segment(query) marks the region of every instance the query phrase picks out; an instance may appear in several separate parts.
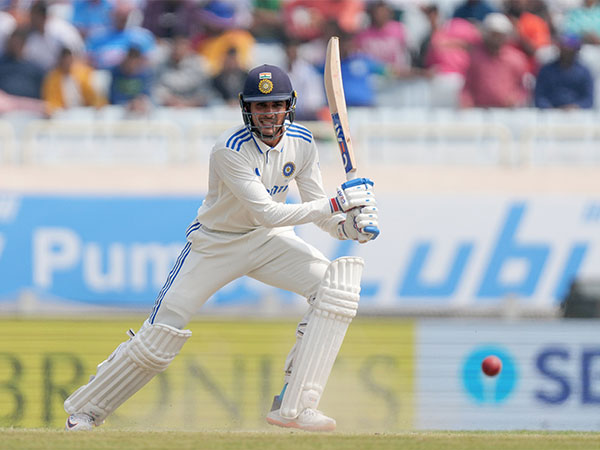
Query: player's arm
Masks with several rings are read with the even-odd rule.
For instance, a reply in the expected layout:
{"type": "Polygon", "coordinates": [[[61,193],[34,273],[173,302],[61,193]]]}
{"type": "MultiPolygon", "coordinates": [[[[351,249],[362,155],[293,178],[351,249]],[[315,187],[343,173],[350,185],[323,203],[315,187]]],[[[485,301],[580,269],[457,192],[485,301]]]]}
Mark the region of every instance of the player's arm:
{"type": "MultiPolygon", "coordinates": [[[[338,190],[341,203],[347,203],[343,197],[352,191],[356,202],[358,196],[362,197],[361,207],[346,208],[347,214],[336,213],[332,216],[315,222],[320,228],[341,240],[353,239],[362,243],[374,239],[378,236],[377,204],[372,190],[373,184],[371,180],[361,178],[345,183],[338,190]],[[345,185],[348,189],[342,189],[345,185]]],[[[307,202],[326,197],[319,166],[316,146],[313,141],[307,161],[299,171],[296,180],[302,201],[307,202]]]]}
{"type": "Polygon", "coordinates": [[[356,205],[362,200],[356,195],[350,192],[344,199],[337,200],[337,198],[330,199],[326,197],[320,198],[299,204],[286,204],[273,201],[263,184],[253,172],[252,166],[249,162],[244,160],[242,155],[229,149],[224,148],[214,152],[210,161],[220,178],[240,201],[246,207],[260,224],[266,227],[291,226],[318,221],[330,217],[340,206],[340,200],[345,201],[347,206],[356,205]]]}
{"type": "MultiPolygon", "coordinates": [[[[310,145],[310,153],[305,163],[298,172],[295,179],[302,202],[308,202],[328,197],[323,186],[322,175],[319,167],[316,146],[313,141],[310,145]]],[[[338,231],[338,225],[345,220],[345,216],[340,212],[333,213],[333,215],[314,222],[319,227],[334,237],[340,239],[344,239],[343,235],[340,235],[338,231]]]]}

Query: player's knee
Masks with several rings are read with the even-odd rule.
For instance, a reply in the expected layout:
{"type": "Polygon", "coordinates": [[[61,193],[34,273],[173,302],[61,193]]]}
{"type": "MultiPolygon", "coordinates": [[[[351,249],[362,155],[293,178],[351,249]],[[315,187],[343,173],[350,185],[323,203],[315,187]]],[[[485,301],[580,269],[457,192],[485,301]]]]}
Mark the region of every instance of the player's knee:
{"type": "Polygon", "coordinates": [[[124,351],[134,364],[147,371],[157,373],[165,370],[179,352],[184,343],[191,335],[190,330],[182,330],[166,324],[160,323],[156,323],[152,325],[143,326],[139,333],[130,340],[124,351]]]}
{"type": "Polygon", "coordinates": [[[312,276],[310,282],[307,283],[305,292],[305,296],[309,304],[312,305],[316,298],[320,287],[324,280],[325,275],[330,264],[331,264],[329,260],[324,260],[318,264],[315,264],[312,270],[312,276]]]}
{"type": "Polygon", "coordinates": [[[166,306],[164,304],[159,310],[154,320],[153,324],[161,324],[168,325],[175,328],[179,329],[183,329],[187,324],[189,320],[181,314],[170,309],[166,306]]]}

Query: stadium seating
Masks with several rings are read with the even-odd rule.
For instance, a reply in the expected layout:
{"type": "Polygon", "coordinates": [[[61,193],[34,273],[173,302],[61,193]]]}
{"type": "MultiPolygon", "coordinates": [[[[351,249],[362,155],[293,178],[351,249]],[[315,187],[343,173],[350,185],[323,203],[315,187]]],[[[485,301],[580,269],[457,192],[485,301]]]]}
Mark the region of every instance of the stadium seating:
{"type": "MultiPolygon", "coordinates": [[[[475,109],[459,110],[449,109],[380,107],[350,110],[352,132],[362,162],[379,164],[396,163],[489,165],[584,165],[600,163],[600,111],[573,111],[525,109],[475,109]]],[[[240,121],[238,108],[225,106],[183,110],[159,108],[142,117],[130,117],[122,107],[110,106],[102,109],[80,108],[64,111],[49,121],[22,113],[7,115],[0,120],[0,138],[4,144],[0,162],[17,164],[91,162],[112,163],[133,162],[155,164],[183,162],[206,163],[214,138],[220,133],[240,121]]],[[[307,123],[324,146],[334,145],[331,127],[325,122],[307,123]]],[[[323,156],[326,161],[328,152],[324,149],[323,156]]]]}

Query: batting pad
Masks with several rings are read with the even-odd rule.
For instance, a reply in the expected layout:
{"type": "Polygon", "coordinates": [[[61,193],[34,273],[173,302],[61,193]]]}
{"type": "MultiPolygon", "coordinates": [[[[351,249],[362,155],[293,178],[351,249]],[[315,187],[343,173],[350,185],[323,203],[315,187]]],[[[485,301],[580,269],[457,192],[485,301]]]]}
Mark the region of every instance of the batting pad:
{"type": "Polygon", "coordinates": [[[360,283],[364,261],[357,257],[342,257],[331,262],[326,271],[318,291],[313,307],[313,314],[304,333],[298,354],[294,361],[292,372],[282,402],[280,412],[281,416],[291,419],[295,418],[306,408],[317,408],[322,394],[349,325],[357,312],[359,299],[360,283]]]}
{"type": "Polygon", "coordinates": [[[137,334],[128,341],[123,343],[103,362],[98,367],[96,376],[91,379],[89,383],[81,387],[65,400],[64,407],[68,414],[85,413],[93,417],[96,425],[100,425],[108,415],[151,380],[155,375],[165,370],[179,352],[186,341],[191,335],[191,331],[178,329],[164,324],[156,324],[152,325],[146,322],[137,334]]]}

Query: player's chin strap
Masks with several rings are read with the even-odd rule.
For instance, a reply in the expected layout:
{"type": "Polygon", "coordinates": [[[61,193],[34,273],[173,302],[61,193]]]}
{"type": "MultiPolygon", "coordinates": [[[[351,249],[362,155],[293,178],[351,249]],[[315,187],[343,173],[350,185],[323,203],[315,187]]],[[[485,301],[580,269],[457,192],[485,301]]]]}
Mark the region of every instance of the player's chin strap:
{"type": "Polygon", "coordinates": [[[96,425],[100,425],[107,416],[148,382],[157,374],[165,370],[179,352],[184,344],[191,335],[191,331],[178,329],[164,324],[151,324],[145,322],[140,331],[129,340],[123,343],[103,362],[98,367],[96,375],[85,385],[80,388],[67,398],[64,404],[66,412],[70,414],[85,413],[93,417],[96,425]]]}
{"type": "Polygon", "coordinates": [[[304,333],[298,353],[294,360],[292,372],[284,392],[280,412],[281,416],[292,419],[296,417],[306,408],[316,409],[343,341],[347,328],[357,312],[360,288],[360,283],[364,261],[358,257],[342,257],[331,262],[326,271],[318,291],[313,307],[313,313],[304,333]]]}
{"type": "Polygon", "coordinates": [[[270,127],[260,127],[253,125],[250,127],[250,131],[257,135],[261,140],[273,140],[283,136],[291,124],[290,122],[284,120],[284,123],[280,125],[274,125],[270,127]],[[263,129],[272,131],[272,134],[263,134],[263,129]]]}

